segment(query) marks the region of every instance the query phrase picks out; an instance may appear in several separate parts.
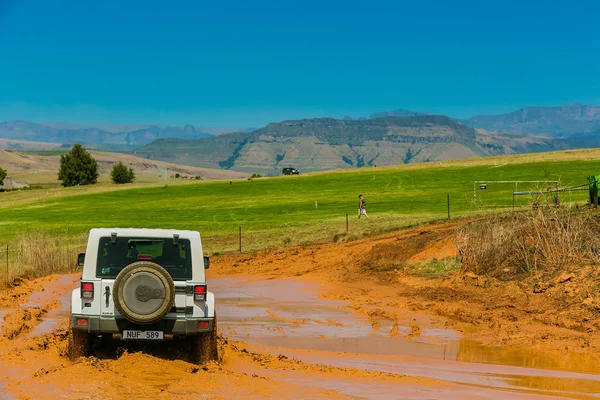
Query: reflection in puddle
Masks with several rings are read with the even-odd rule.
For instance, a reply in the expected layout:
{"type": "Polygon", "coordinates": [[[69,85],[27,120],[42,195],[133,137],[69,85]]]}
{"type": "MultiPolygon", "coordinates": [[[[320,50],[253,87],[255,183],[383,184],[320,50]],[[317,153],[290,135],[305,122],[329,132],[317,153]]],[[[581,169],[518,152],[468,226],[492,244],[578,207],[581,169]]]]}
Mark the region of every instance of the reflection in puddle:
{"type": "Polygon", "coordinates": [[[479,363],[520,366],[530,368],[596,373],[600,372],[600,359],[588,354],[573,352],[561,355],[539,351],[520,348],[515,348],[500,346],[486,346],[474,341],[466,339],[462,339],[459,343],[457,361],[479,363]]]}
{"type": "Polygon", "coordinates": [[[318,290],[322,287],[288,280],[251,281],[238,278],[222,278],[210,280],[210,290],[215,293],[220,327],[229,326],[235,330],[231,337],[239,339],[247,337],[256,338],[270,338],[279,336],[314,337],[321,335],[329,337],[348,337],[367,336],[371,330],[370,324],[364,319],[349,311],[342,308],[346,303],[341,301],[323,300],[318,297],[318,290]]]}
{"type": "Polygon", "coordinates": [[[487,392],[481,388],[486,388],[503,391],[517,391],[535,394],[568,395],[575,398],[588,398],[597,397],[600,392],[600,375],[587,374],[517,367],[447,361],[405,356],[384,356],[361,354],[305,351],[288,348],[266,347],[254,347],[249,344],[249,351],[258,351],[276,356],[282,354],[287,357],[313,364],[320,364],[344,368],[352,368],[446,381],[478,388],[476,392],[481,396],[473,398],[522,398],[522,396],[506,395],[482,396],[487,392]]]}

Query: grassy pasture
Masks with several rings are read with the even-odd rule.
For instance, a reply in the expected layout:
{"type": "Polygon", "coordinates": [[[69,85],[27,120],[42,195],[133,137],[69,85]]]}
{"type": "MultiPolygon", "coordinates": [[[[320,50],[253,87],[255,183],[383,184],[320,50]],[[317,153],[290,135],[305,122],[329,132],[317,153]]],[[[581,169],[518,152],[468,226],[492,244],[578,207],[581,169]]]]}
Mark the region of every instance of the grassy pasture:
{"type": "Polygon", "coordinates": [[[25,154],[30,154],[44,156],[59,156],[69,152],[69,149],[56,149],[54,150],[21,150],[18,152],[25,154]]]}
{"type": "MultiPolygon", "coordinates": [[[[447,212],[446,195],[450,194],[452,218],[492,210],[496,207],[512,205],[512,186],[495,186],[489,183],[487,191],[478,192],[482,203],[493,208],[480,209],[472,205],[474,180],[561,180],[561,187],[585,183],[588,175],[600,173],[600,159],[583,159],[576,161],[549,161],[541,156],[538,163],[520,157],[504,163],[492,158],[488,163],[446,162],[410,166],[369,168],[247,181],[203,182],[172,186],[135,187],[130,189],[74,188],[23,192],[15,202],[6,201],[12,193],[0,193],[0,243],[15,243],[21,233],[43,230],[68,238],[79,236],[92,227],[143,227],[188,229],[199,230],[204,238],[206,250],[210,253],[236,250],[238,246],[238,227],[242,225],[244,250],[330,239],[345,232],[345,215],[350,215],[349,237],[355,237],[390,230],[417,223],[445,218],[447,212]],[[358,221],[356,217],[359,193],[366,197],[369,219],[358,221]]],[[[561,195],[561,202],[585,202],[588,192],[573,192],[561,195]]],[[[523,185],[520,190],[532,190],[540,187],[523,185]]],[[[527,204],[532,199],[518,198],[519,204],[527,204]]]]}

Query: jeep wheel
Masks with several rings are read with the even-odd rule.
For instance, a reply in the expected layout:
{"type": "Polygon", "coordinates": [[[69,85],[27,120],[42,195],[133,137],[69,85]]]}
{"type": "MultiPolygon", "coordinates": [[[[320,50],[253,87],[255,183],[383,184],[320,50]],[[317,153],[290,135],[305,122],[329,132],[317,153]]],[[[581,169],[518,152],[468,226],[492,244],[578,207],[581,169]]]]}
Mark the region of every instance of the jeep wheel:
{"type": "Polygon", "coordinates": [[[170,311],[175,299],[175,290],[173,280],[167,271],[159,265],[151,262],[144,261],[133,263],[122,269],[115,279],[113,289],[113,300],[116,308],[123,317],[131,322],[139,324],[150,324],[160,320],[170,311]]]}
{"type": "Polygon", "coordinates": [[[192,353],[193,361],[198,364],[203,364],[210,361],[218,361],[218,347],[217,324],[217,318],[215,313],[215,316],[212,331],[208,332],[198,333],[196,337],[193,338],[192,353]]]}
{"type": "Polygon", "coordinates": [[[85,331],[71,328],[71,335],[69,336],[68,349],[68,357],[74,360],[80,357],[86,357],[90,355],[91,347],[91,337],[89,333],[85,331]]]}

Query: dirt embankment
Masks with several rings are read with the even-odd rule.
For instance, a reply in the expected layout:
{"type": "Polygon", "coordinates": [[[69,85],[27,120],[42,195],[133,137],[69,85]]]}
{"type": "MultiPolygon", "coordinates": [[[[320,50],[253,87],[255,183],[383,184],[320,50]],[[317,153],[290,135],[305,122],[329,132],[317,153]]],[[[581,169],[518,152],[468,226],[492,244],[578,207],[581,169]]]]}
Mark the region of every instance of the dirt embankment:
{"type": "Polygon", "coordinates": [[[455,245],[456,229],[467,221],[444,224],[432,224],[380,236],[347,243],[325,244],[265,251],[250,255],[230,255],[215,259],[210,275],[257,275],[275,277],[288,277],[299,276],[331,287],[324,297],[349,301],[352,309],[368,316],[376,327],[382,321],[412,323],[406,318],[407,310],[418,321],[420,317],[432,317],[438,325],[446,326],[484,343],[514,345],[560,352],[565,354],[575,351],[594,355],[600,353],[600,269],[596,266],[578,266],[549,274],[515,275],[511,272],[508,280],[446,271],[444,265],[457,267],[459,255],[455,245]]]}

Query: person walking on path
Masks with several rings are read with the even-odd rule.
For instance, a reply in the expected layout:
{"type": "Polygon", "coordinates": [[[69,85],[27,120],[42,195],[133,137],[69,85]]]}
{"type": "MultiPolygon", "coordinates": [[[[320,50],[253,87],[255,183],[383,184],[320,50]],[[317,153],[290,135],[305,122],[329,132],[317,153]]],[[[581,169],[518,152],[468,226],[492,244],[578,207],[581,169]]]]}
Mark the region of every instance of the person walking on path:
{"type": "Polygon", "coordinates": [[[362,194],[358,196],[359,200],[358,219],[360,219],[362,215],[363,215],[368,218],[365,207],[365,200],[362,194]]]}

